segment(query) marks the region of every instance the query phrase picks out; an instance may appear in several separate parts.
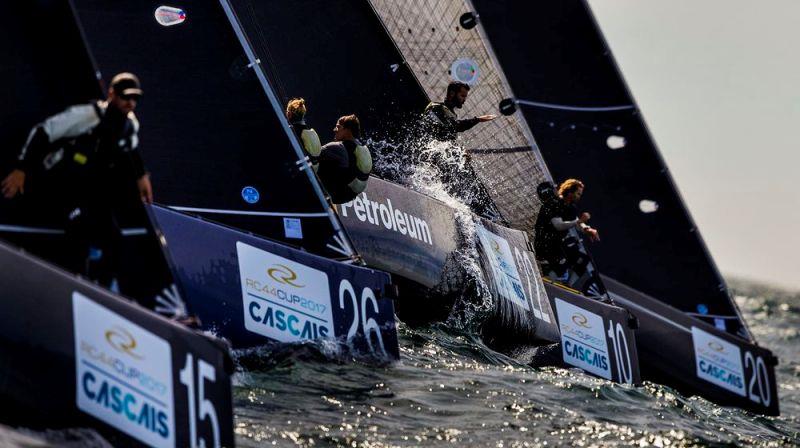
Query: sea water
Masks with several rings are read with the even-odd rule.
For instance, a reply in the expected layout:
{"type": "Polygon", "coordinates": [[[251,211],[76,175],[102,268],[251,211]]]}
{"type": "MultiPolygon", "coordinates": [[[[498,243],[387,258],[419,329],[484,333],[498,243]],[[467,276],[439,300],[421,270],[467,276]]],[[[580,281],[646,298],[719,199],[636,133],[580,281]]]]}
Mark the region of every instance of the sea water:
{"type": "Polygon", "coordinates": [[[239,373],[235,391],[237,440],[241,446],[263,446],[274,442],[279,446],[482,446],[505,447],[546,446],[791,446],[800,445],[800,370],[798,336],[800,329],[800,294],[765,288],[753,283],[731,281],[736,299],[760,344],[771,349],[781,360],[777,368],[782,417],[764,417],[734,408],[724,408],[698,397],[687,397],[668,387],[648,382],[639,387],[625,386],[594,378],[574,369],[530,368],[487,348],[475,334],[442,325],[413,329],[400,325],[401,362],[377,368],[371,365],[321,362],[300,353],[286,357],[263,370],[239,373]]]}

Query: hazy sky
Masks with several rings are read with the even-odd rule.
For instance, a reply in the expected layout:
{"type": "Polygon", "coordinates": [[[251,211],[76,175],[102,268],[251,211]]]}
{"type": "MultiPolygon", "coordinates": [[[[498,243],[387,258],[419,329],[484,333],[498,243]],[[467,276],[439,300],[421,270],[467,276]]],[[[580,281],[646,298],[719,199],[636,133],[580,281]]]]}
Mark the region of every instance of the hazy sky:
{"type": "Polygon", "coordinates": [[[722,273],[740,276],[800,288],[800,112],[800,0],[771,0],[760,2],[742,0],[588,0],[630,88],[692,214],[722,273]]]}

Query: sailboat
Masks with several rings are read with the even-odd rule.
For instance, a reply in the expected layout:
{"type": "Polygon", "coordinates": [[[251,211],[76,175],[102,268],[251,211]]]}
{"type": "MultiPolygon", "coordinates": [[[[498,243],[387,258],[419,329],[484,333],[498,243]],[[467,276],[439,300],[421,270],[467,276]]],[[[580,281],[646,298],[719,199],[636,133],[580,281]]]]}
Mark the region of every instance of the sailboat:
{"type": "MultiPolygon", "coordinates": [[[[328,116],[331,123],[342,113],[357,112],[366,127],[385,139],[404,132],[402,116],[416,115],[428,98],[403,61],[370,4],[348,4],[347,18],[329,23],[324,13],[300,18],[295,5],[238,2],[176,3],[169,6],[182,12],[180,22],[164,26],[152,13],[163,5],[153,2],[133,2],[110,5],[83,0],[74,2],[99,69],[112,72],[127,67],[149,76],[148,102],[141,104],[142,115],[156,120],[142,140],[146,160],[162,200],[171,210],[198,215],[230,227],[297,246],[310,253],[351,262],[363,259],[368,267],[391,273],[402,294],[395,302],[401,317],[410,321],[431,321],[446,315],[461,292],[462,264],[454,256],[463,239],[476,237],[457,223],[453,207],[397,184],[373,178],[366,193],[334,213],[321,196],[319,185],[286,124],[278,96],[305,96],[311,109],[308,119],[328,116]],[[316,60],[301,56],[330,47],[330,55],[340,46],[359,43],[373,57],[354,60],[354,54],[316,60]],[[121,17],[137,31],[120,35],[102,25],[102,16],[121,17]],[[325,30],[340,37],[335,41],[323,33],[294,41],[287,40],[300,25],[325,30]]],[[[477,249],[482,263],[495,306],[485,327],[498,335],[516,336],[517,343],[551,343],[560,341],[557,319],[547,296],[524,233],[468,216],[468,223],[479,222],[483,238],[477,249]]],[[[195,224],[165,225],[165,220],[186,218],[157,208],[151,215],[160,228],[178,285],[193,292],[186,297],[188,309],[197,311],[209,330],[218,331],[236,344],[253,342],[253,331],[266,315],[239,316],[251,305],[233,306],[243,295],[233,259],[231,241],[214,250],[206,239],[200,249],[186,230],[195,224]],[[199,253],[209,250],[217,252],[214,264],[190,270],[199,253]]],[[[381,346],[396,354],[386,280],[376,280],[352,288],[358,295],[342,335],[349,340],[356,336],[370,348],[381,346]]],[[[591,303],[604,316],[624,326],[633,351],[633,335],[626,312],[620,308],[591,303]]],[[[614,369],[616,345],[605,343],[603,376],[623,380],[614,369]]],[[[339,279],[328,288],[340,297],[333,309],[348,310],[349,290],[339,279]]],[[[564,293],[569,299],[580,308],[581,298],[564,293]]],[[[633,364],[624,370],[636,372],[635,355],[633,364]]],[[[359,268],[350,267],[352,280],[359,268]]]]}
{"type": "Polygon", "coordinates": [[[593,220],[603,232],[603,243],[592,248],[592,255],[601,272],[604,285],[615,302],[631,310],[640,320],[637,339],[644,378],[662,382],[726,405],[737,406],[773,416],[779,413],[777,390],[774,371],[777,359],[770,351],[757,344],[730,293],[684,203],[640,111],[624,81],[586,1],[580,0],[557,2],[503,2],[475,0],[468,4],[494,48],[496,59],[504,69],[510,93],[508,100],[520,110],[516,114],[532,129],[542,158],[556,178],[578,177],[588,185],[581,205],[595,211],[593,220]]]}
{"type": "MultiPolygon", "coordinates": [[[[230,346],[161,316],[126,297],[59,268],[51,259],[57,259],[63,243],[63,230],[47,208],[49,198],[33,172],[24,199],[0,200],[0,311],[0,367],[4,423],[33,428],[93,427],[115,446],[234,446],[230,346]]],[[[58,0],[9,4],[0,20],[0,26],[8,36],[0,45],[0,53],[5,63],[0,75],[7,88],[0,129],[3,178],[32,125],[70,105],[98,97],[101,92],[91,61],[69,2],[58,0]]],[[[156,265],[150,275],[157,278],[156,265]]]]}

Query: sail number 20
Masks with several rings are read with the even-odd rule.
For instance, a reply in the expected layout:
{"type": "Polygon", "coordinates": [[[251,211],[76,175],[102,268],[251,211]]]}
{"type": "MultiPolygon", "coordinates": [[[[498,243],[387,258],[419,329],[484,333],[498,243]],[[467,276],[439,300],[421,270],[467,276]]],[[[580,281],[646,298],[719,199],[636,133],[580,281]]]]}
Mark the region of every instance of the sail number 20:
{"type": "Polygon", "coordinates": [[[754,356],[749,350],[744,355],[746,376],[749,372],[750,381],[748,383],[748,396],[754,402],[769,407],[771,400],[770,381],[766,364],[761,356],[754,356]]]}

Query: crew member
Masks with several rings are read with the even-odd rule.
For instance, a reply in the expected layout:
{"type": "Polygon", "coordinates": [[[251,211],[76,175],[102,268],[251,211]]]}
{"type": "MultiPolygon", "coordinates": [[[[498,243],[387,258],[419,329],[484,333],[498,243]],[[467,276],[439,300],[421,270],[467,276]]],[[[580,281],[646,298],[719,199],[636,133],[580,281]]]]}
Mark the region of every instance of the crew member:
{"type": "Polygon", "coordinates": [[[428,104],[423,113],[425,123],[429,133],[436,139],[442,141],[451,141],[456,139],[457,133],[466,131],[470,129],[481,122],[486,122],[496,119],[495,115],[488,114],[466,119],[458,119],[455,109],[463,107],[470,90],[470,86],[462,82],[451,82],[447,88],[445,102],[432,102],[428,104]]]}
{"type": "Polygon", "coordinates": [[[73,106],[35,126],[20,153],[15,168],[0,184],[3,196],[8,199],[24,194],[28,175],[38,171],[53,184],[51,195],[57,198],[58,214],[62,217],[70,249],[61,262],[68,269],[88,276],[106,285],[112,282],[114,263],[114,248],[119,242],[120,230],[117,224],[117,213],[139,202],[152,203],[153,195],[151,183],[137,148],[139,123],[133,113],[143,93],[138,78],[130,73],[120,73],[112,79],[105,101],[73,106]]]}
{"type": "Polygon", "coordinates": [[[357,195],[365,190],[372,167],[372,158],[369,149],[359,142],[361,127],[358,118],[354,115],[349,115],[339,118],[334,129],[334,141],[323,146],[319,158],[318,176],[334,204],[341,204],[353,200],[357,195]]]}
{"type": "Polygon", "coordinates": [[[599,241],[599,232],[587,224],[590,218],[590,213],[584,212],[579,214],[576,205],[584,192],[584,185],[579,179],[568,179],[560,185],[556,194],[549,182],[542,184],[536,189],[543,202],[535,226],[535,242],[534,246],[537,259],[545,264],[559,276],[563,276],[567,269],[580,270],[582,263],[578,263],[580,256],[576,241],[569,241],[569,230],[575,228],[588,237],[593,241],[599,241]]]}
{"type": "Polygon", "coordinates": [[[309,159],[312,167],[316,172],[318,169],[319,157],[321,149],[321,145],[319,137],[315,130],[306,124],[305,117],[307,110],[304,98],[294,98],[287,103],[286,110],[286,116],[292,129],[301,145],[305,154],[309,159]]]}
{"type": "MultiPolygon", "coordinates": [[[[470,163],[470,154],[452,145],[448,148],[436,148],[432,150],[422,150],[417,157],[418,161],[426,162],[437,169],[441,179],[449,193],[457,197],[467,204],[474,213],[497,220],[499,216],[485,186],[478,177],[470,163]],[[453,148],[459,153],[454,155],[453,148]],[[466,160],[460,160],[462,155],[466,160]]],[[[463,132],[482,122],[487,122],[495,119],[496,115],[486,115],[465,119],[458,119],[455,110],[463,106],[469,94],[470,86],[461,82],[452,82],[448,85],[444,102],[432,102],[425,108],[422,121],[423,128],[436,140],[453,142],[459,132],[463,132]]]]}

